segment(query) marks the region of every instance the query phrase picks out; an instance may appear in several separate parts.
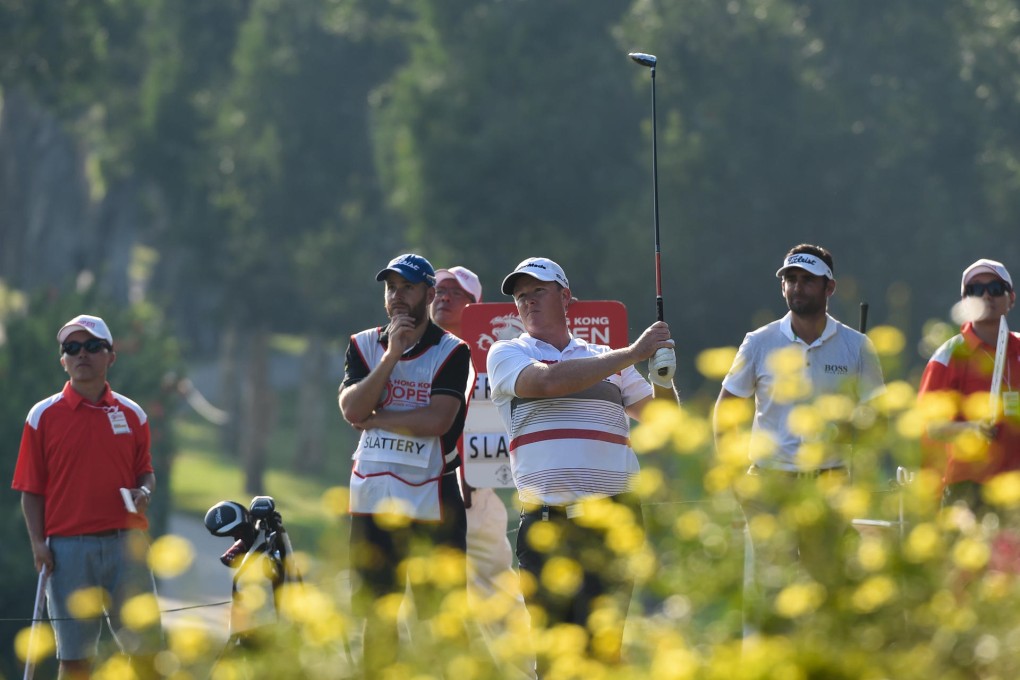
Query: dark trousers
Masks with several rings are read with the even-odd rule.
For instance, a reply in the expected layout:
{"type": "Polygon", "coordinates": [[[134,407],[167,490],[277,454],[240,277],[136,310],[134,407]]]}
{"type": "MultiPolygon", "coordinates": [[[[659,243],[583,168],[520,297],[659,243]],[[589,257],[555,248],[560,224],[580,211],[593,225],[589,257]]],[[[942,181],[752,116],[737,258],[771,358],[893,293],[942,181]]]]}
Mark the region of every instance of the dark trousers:
{"type": "MultiPolygon", "coordinates": [[[[355,612],[364,616],[379,598],[389,594],[403,593],[405,589],[404,561],[412,557],[432,558],[437,550],[447,549],[459,554],[464,560],[467,526],[465,507],[459,489],[456,474],[447,474],[442,477],[440,485],[442,520],[437,523],[412,521],[399,526],[380,525],[374,515],[351,516],[350,552],[352,567],[358,577],[351,597],[355,612]]],[[[426,620],[434,614],[444,593],[436,592],[431,580],[426,580],[426,584],[412,583],[418,617],[426,620]]],[[[464,577],[466,581],[466,562],[464,577]]]]}
{"type": "Polygon", "coordinates": [[[607,662],[617,662],[622,644],[623,624],[634,587],[634,580],[627,565],[628,553],[613,551],[612,531],[633,531],[634,526],[644,532],[640,501],[631,493],[584,503],[569,507],[572,517],[568,515],[568,508],[557,506],[526,506],[521,515],[516,551],[522,573],[522,589],[535,632],[562,624],[571,624],[584,628],[589,635],[589,650],[595,657],[607,662]],[[614,609],[615,615],[590,619],[593,611],[614,609]]]}

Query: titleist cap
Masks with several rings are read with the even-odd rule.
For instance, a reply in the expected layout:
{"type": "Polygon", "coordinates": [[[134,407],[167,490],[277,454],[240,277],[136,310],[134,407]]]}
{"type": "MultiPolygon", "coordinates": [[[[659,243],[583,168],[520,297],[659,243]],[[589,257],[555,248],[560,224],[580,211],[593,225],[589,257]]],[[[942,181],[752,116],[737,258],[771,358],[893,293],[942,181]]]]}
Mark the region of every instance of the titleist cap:
{"type": "Polygon", "coordinates": [[[501,291],[507,295],[512,295],[515,280],[520,276],[527,275],[546,282],[556,282],[565,288],[569,288],[569,283],[562,268],[555,262],[548,258],[535,257],[524,260],[502,281],[501,291]]]}
{"type": "Polygon", "coordinates": [[[965,294],[966,285],[976,276],[983,273],[993,274],[1008,284],[1011,289],[1013,288],[1012,280],[1008,271],[1001,262],[988,259],[982,258],[972,264],[964,270],[961,281],[961,295],[965,294]]]}
{"type": "Polygon", "coordinates": [[[70,334],[80,330],[85,331],[94,337],[107,341],[112,347],[113,343],[112,335],[107,325],[103,319],[97,316],[81,314],[64,324],[58,332],[57,337],[58,343],[62,344],[70,334]]]}
{"type": "Polygon", "coordinates": [[[796,253],[786,257],[782,267],[776,273],[777,278],[781,278],[784,271],[791,268],[800,268],[814,275],[826,277],[830,279],[834,279],[833,273],[827,264],[818,256],[808,253],[796,253]]]}
{"type": "Polygon", "coordinates": [[[376,276],[376,281],[384,281],[388,272],[395,272],[412,283],[418,283],[425,282],[430,287],[435,285],[436,280],[434,268],[429,261],[420,255],[408,253],[398,256],[390,261],[386,267],[378,272],[376,276]]]}
{"type": "Polygon", "coordinates": [[[465,291],[473,297],[476,303],[482,301],[482,287],[479,279],[477,275],[469,269],[459,266],[455,266],[448,269],[440,269],[436,271],[436,285],[445,280],[454,280],[465,291]]]}

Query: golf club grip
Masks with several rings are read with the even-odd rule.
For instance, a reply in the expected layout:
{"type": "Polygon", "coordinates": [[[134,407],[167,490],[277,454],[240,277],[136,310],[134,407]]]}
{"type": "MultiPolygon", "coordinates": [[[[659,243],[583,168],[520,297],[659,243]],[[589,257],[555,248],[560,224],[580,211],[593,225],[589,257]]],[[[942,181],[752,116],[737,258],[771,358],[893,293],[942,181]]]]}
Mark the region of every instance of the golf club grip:
{"type": "Polygon", "coordinates": [[[228,567],[233,568],[235,561],[251,547],[242,539],[238,539],[230,548],[219,557],[221,563],[228,567]]]}
{"type": "Polygon", "coordinates": [[[866,302],[861,302],[860,305],[860,316],[859,331],[862,333],[866,333],[867,329],[868,316],[869,304],[866,302]]]}

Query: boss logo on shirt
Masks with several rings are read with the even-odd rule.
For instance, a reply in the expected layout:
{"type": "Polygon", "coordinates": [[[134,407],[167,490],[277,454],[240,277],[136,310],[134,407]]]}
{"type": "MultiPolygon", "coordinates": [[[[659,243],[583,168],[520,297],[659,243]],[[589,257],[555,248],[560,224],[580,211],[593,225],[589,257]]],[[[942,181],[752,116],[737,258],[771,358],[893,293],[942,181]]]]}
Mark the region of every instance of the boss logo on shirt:
{"type": "Polygon", "coordinates": [[[841,375],[845,375],[849,373],[849,367],[845,365],[825,364],[824,367],[824,371],[826,374],[841,375]]]}

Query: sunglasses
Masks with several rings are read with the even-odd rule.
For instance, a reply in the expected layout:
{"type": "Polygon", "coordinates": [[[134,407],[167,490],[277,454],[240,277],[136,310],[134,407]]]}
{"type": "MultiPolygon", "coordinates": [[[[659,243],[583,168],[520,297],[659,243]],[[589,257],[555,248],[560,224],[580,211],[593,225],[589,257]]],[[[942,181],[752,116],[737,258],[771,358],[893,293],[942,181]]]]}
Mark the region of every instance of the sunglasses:
{"type": "Polygon", "coordinates": [[[986,292],[993,297],[1001,297],[1007,292],[1011,290],[1010,286],[1002,280],[995,280],[985,283],[972,283],[965,286],[965,296],[982,297],[986,292]]]}
{"type": "Polygon", "coordinates": [[[96,338],[91,338],[83,342],[75,341],[69,341],[62,344],[62,352],[69,356],[76,356],[83,349],[90,354],[95,354],[105,349],[112,349],[109,343],[104,340],[96,338]]]}

